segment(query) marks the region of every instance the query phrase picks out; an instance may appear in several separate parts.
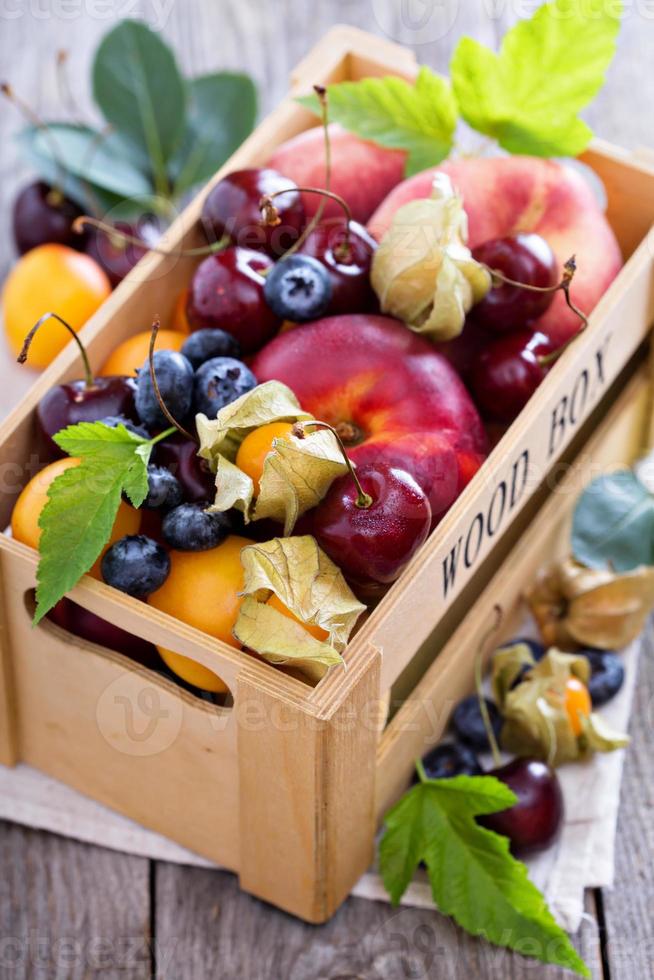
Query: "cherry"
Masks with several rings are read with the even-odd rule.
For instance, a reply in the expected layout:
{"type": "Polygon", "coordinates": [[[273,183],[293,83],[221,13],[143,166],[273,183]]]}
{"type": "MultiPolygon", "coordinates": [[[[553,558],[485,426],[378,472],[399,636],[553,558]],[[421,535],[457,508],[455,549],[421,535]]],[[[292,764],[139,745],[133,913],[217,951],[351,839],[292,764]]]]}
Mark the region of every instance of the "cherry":
{"type": "Polygon", "coordinates": [[[144,666],[157,669],[159,665],[159,658],[153,645],[101,618],[65,597],[58,602],[48,614],[47,618],[66,631],[85,640],[125,655],[144,666]]]}
{"type": "MultiPolygon", "coordinates": [[[[472,250],[473,257],[491,270],[496,270],[511,280],[541,289],[550,289],[557,284],[557,263],[553,252],[546,240],[536,233],[520,233],[484,242],[472,250]]],[[[491,288],[483,300],[473,308],[472,318],[492,332],[503,333],[526,327],[545,312],[550,305],[555,294],[553,290],[548,292],[536,292],[505,283],[499,283],[491,288]]]]}
{"type": "Polygon", "coordinates": [[[52,318],[61,323],[72,335],[80,350],[85,370],[85,378],[56,385],[49,389],[39,403],[36,410],[37,426],[49,453],[56,457],[64,455],[51,437],[68,426],[83,422],[101,421],[109,417],[120,416],[132,421],[137,421],[135,402],[136,383],[134,378],[122,376],[103,376],[95,379],[85,349],[76,332],[57,314],[47,313],[37,322],[28,335],[18,359],[21,364],[26,360],[32,339],[43,323],[52,318]]]}
{"type": "Polygon", "coordinates": [[[217,183],[206,197],[201,214],[201,221],[210,240],[216,240],[228,235],[236,245],[265,252],[274,257],[279,257],[297,241],[305,223],[305,212],[299,191],[293,181],[268,168],[251,168],[233,172],[217,183]],[[273,226],[263,223],[259,207],[262,196],[283,192],[275,199],[279,222],[273,226]]]}
{"type": "Polygon", "coordinates": [[[120,220],[115,222],[113,227],[118,234],[114,235],[96,228],[90,228],[87,233],[86,253],[96,260],[106,273],[112,285],[117,286],[148,251],[150,246],[159,238],[158,231],[151,218],[144,218],[134,225],[120,220]],[[121,235],[127,235],[142,239],[145,243],[141,246],[124,239],[121,235]]]}
{"type": "Polygon", "coordinates": [[[73,231],[73,222],[82,213],[79,207],[61,192],[43,181],[36,181],[24,187],[15,199],[13,210],[13,232],[17,251],[22,254],[42,244],[53,243],[66,245],[76,248],[83,248],[85,240],[73,231]]]}
{"type": "Polygon", "coordinates": [[[236,246],[231,246],[204,259],[195,271],[191,281],[187,303],[187,317],[192,330],[208,327],[217,327],[231,334],[238,342],[244,354],[255,353],[277,332],[281,322],[265,301],[263,289],[265,282],[264,274],[274,265],[272,259],[264,253],[236,246]]]}
{"type": "MultiPolygon", "coordinates": [[[[311,529],[319,544],[352,582],[363,586],[392,583],[428,536],[431,525],[431,509],[428,498],[414,479],[406,471],[387,465],[363,466],[355,472],[341,445],[351,473],[335,480],[324,499],[311,513],[311,529]]],[[[298,423],[295,430],[304,430],[310,426],[332,428],[323,423],[298,423]]]]}
{"type": "Polygon", "coordinates": [[[195,502],[212,500],[215,496],[215,477],[211,472],[206,461],[197,456],[197,445],[194,441],[177,434],[154,446],[154,460],[157,464],[165,467],[176,476],[182,487],[185,499],[190,502],[195,502]]]}
{"type": "Polygon", "coordinates": [[[517,758],[505,765],[491,770],[487,774],[495,777],[505,783],[518,796],[518,802],[506,810],[484,816],[478,820],[485,827],[509,838],[512,851],[517,855],[525,855],[548,847],[557,836],[563,819],[564,807],[562,792],[556,773],[544,762],[533,759],[517,758]]]}
{"type": "Polygon", "coordinates": [[[316,259],[326,267],[332,283],[332,296],[327,311],[328,315],[368,312],[377,308],[377,300],[369,280],[370,268],[377,243],[362,225],[353,221],[348,222],[342,217],[335,217],[321,222],[310,232],[300,247],[299,252],[316,259]]]}
{"type": "Polygon", "coordinates": [[[546,375],[548,368],[539,360],[542,356],[551,353],[553,349],[551,342],[544,334],[522,330],[493,340],[482,352],[470,373],[469,382],[476,403],[486,417],[504,423],[512,422],[529,400],[546,375]]]}

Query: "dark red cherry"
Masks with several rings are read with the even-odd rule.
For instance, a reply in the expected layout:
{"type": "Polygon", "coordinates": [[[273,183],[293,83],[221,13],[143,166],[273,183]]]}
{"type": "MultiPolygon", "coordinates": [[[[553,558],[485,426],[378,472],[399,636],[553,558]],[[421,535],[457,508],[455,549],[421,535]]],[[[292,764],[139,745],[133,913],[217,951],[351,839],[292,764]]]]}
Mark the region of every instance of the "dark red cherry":
{"type": "Polygon", "coordinates": [[[391,584],[428,536],[431,524],[431,508],[427,496],[411,475],[397,467],[382,466],[361,466],[356,472],[363,490],[373,501],[366,507],[358,505],[359,493],[349,473],[336,480],[321,503],[310,513],[312,532],[323,549],[342,570],[345,576],[354,583],[364,585],[372,583],[391,584]]]}
{"type": "Polygon", "coordinates": [[[109,416],[123,416],[133,421],[137,421],[134,399],[136,387],[136,378],[120,376],[107,376],[94,379],[91,384],[84,380],[77,380],[52,387],[43,397],[37,406],[36,413],[38,428],[45,441],[46,447],[50,455],[58,457],[64,455],[54,442],[52,436],[68,426],[83,422],[100,421],[109,416]]]}
{"type": "Polygon", "coordinates": [[[479,822],[489,829],[509,838],[512,852],[517,855],[525,855],[548,847],[556,838],[561,826],[564,814],[564,803],[560,784],[556,773],[542,761],[531,759],[516,758],[508,764],[490,771],[487,775],[494,776],[503,782],[517,795],[518,803],[506,810],[479,818],[479,822]]]}
{"type": "Polygon", "coordinates": [[[113,226],[117,232],[136,237],[147,243],[142,247],[126,241],[117,234],[115,236],[94,228],[88,230],[88,238],[85,251],[100,264],[106,273],[113,287],[118,285],[148,251],[148,245],[154,245],[159,237],[159,230],[154,219],[150,217],[145,217],[133,224],[122,221],[116,221],[113,226]]]}
{"type": "Polygon", "coordinates": [[[235,244],[246,248],[264,251],[274,257],[280,257],[298,238],[305,224],[305,213],[300,194],[292,181],[271,168],[249,168],[230,173],[215,185],[206,197],[202,210],[201,220],[210,241],[215,241],[228,234],[235,244]],[[287,189],[288,192],[275,197],[273,203],[280,220],[276,226],[264,225],[260,208],[261,197],[287,189]]]}
{"type": "Polygon", "coordinates": [[[264,297],[264,273],[271,269],[274,263],[265,253],[236,246],[230,246],[204,259],[197,268],[191,281],[187,303],[187,317],[192,330],[208,327],[217,327],[234,336],[240,345],[243,354],[255,353],[277,332],[281,321],[271,310],[264,297]]]}
{"type": "Polygon", "coordinates": [[[22,254],[44,243],[56,243],[78,248],[84,248],[85,237],[73,232],[72,225],[76,218],[82,214],[80,208],[72,201],[43,181],[36,181],[25,186],[19,193],[15,200],[13,210],[13,231],[16,248],[22,254]]]}
{"type": "Polygon", "coordinates": [[[446,357],[463,380],[466,381],[481,353],[492,341],[492,335],[468,317],[465,322],[462,333],[451,340],[436,344],[437,350],[446,357]]]}
{"type": "MultiPolygon", "coordinates": [[[[518,282],[543,288],[556,285],[558,278],[557,262],[552,249],[544,238],[534,233],[522,233],[484,242],[472,250],[476,260],[518,282]]],[[[500,284],[492,288],[481,302],[473,308],[472,318],[488,330],[498,333],[504,333],[526,327],[545,312],[553,300],[554,292],[540,293],[505,284],[500,284]]]]}
{"type": "Polygon", "coordinates": [[[523,330],[493,340],[480,354],[468,378],[473,397],[485,418],[509,424],[519,413],[531,397],[547,373],[547,367],[540,363],[539,358],[553,350],[552,342],[542,333],[523,330]]]}
{"type": "Polygon", "coordinates": [[[213,500],[215,496],[215,477],[211,472],[206,462],[197,455],[197,444],[181,435],[176,435],[158,444],[155,448],[153,461],[157,464],[166,467],[178,479],[184,492],[185,500],[189,502],[195,502],[213,500]]]}
{"type": "Polygon", "coordinates": [[[58,602],[48,614],[48,619],[63,629],[77,637],[123,654],[142,665],[154,669],[158,669],[160,661],[155,648],[148,642],[110,623],[68,599],[64,598],[58,602]]]}
{"type": "Polygon", "coordinates": [[[322,221],[310,232],[299,251],[320,261],[327,268],[332,284],[332,297],[327,311],[328,315],[368,312],[377,308],[377,300],[370,284],[370,268],[377,243],[362,225],[356,222],[349,222],[349,239],[346,239],[346,218],[334,217],[322,221]]]}

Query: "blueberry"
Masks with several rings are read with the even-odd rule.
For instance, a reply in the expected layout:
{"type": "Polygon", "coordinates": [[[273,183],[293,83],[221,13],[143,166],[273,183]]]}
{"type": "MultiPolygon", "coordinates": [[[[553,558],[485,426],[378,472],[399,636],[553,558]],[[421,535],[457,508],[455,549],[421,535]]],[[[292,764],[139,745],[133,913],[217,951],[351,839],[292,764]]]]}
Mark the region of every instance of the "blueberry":
{"type": "Polygon", "coordinates": [[[176,477],[165,467],[150,464],[147,471],[148,475],[148,493],[142,505],[143,508],[169,510],[181,504],[184,497],[182,485],[176,477]]]}
{"type": "Polygon", "coordinates": [[[207,505],[200,503],[184,503],[170,511],[165,517],[162,523],[162,534],[168,545],[173,549],[187,551],[199,551],[208,550],[217,546],[232,532],[230,519],[224,513],[208,513],[205,509],[207,505]]]}
{"type": "Polygon", "coordinates": [[[190,362],[195,370],[208,360],[215,357],[230,357],[239,358],[241,354],[241,348],[235,337],[220,328],[206,328],[195,331],[182,345],[181,352],[190,362]]]}
{"type": "Polygon", "coordinates": [[[483,771],[475,752],[467,745],[457,742],[449,742],[438,745],[423,757],[423,765],[428,778],[437,779],[451,777],[463,774],[472,776],[481,775],[483,771]]]}
{"type": "Polygon", "coordinates": [[[134,434],[146,439],[151,439],[150,433],[144,426],[140,426],[124,416],[120,415],[108,416],[100,420],[103,424],[111,428],[115,428],[119,425],[123,425],[126,429],[134,434]]]}
{"type": "Polygon", "coordinates": [[[625,674],[623,663],[618,655],[614,652],[595,649],[586,649],[577,652],[589,660],[591,668],[591,675],[587,686],[590,694],[593,706],[597,707],[604,704],[614,697],[623,685],[625,674]]]}
{"type": "MultiPolygon", "coordinates": [[[[161,350],[154,353],[154,369],[162,400],[174,418],[182,422],[191,410],[193,385],[193,368],[185,356],[178,352],[166,350],[161,350]]],[[[165,428],[170,424],[160,409],[150,377],[149,361],[146,361],[138,374],[135,402],[138,415],[143,423],[152,428],[165,428]]]]}
{"type": "Polygon", "coordinates": [[[162,586],[168,576],[170,569],[170,558],[165,549],[158,543],[144,535],[129,535],[120,539],[111,546],[102,558],[101,569],[104,581],[115,588],[138,598],[144,598],[162,586]]]}
{"type": "Polygon", "coordinates": [[[268,305],[279,318],[298,322],[302,322],[318,318],[326,312],[332,297],[332,284],[326,268],[317,260],[309,256],[296,254],[279,260],[266,276],[264,287],[264,296],[268,305]]]}
{"type": "MultiPolygon", "coordinates": [[[[487,751],[490,747],[477,695],[472,695],[459,702],[452,715],[452,726],[457,737],[467,745],[478,751],[487,751]]],[[[484,699],[487,707],[492,728],[495,735],[498,740],[502,724],[502,718],[496,705],[488,699],[484,699]]]]}
{"type": "Polygon", "coordinates": [[[211,419],[215,418],[221,409],[255,387],[257,383],[255,376],[245,364],[231,357],[215,357],[204,363],[195,373],[194,390],[195,410],[206,415],[211,419]]]}

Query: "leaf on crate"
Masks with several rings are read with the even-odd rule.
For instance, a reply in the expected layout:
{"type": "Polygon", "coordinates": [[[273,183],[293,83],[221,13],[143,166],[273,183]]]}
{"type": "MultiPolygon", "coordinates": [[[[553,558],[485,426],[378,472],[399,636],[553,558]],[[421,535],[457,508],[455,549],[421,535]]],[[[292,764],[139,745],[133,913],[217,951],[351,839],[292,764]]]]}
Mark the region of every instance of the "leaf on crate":
{"type": "Polygon", "coordinates": [[[148,492],[147,466],[153,443],[130,432],[122,425],[112,428],[100,422],[78,424],[61,431],[53,438],[59,447],[72,456],[80,458],[80,464],[67,469],[53,481],[48,490],[48,499],[38,521],[42,532],[39,544],[40,559],[37,574],[35,625],[65,595],[94,564],[109,539],[124,491],[135,508],[141,505],[148,492]]]}
{"type": "Polygon", "coordinates": [[[576,644],[611,650],[623,648],[640,634],[654,605],[654,567],[642,567],[620,574],[604,569],[588,569],[569,559],[559,563],[544,571],[525,596],[545,642],[550,645],[568,646],[576,644]]]}
{"type": "MultiPolygon", "coordinates": [[[[452,148],[457,119],[457,108],[448,80],[422,65],[414,85],[398,77],[366,78],[356,82],[341,82],[330,85],[327,90],[330,119],[362,138],[373,141],[385,147],[407,151],[406,175],[409,176],[439,163],[448,156],[452,148]]],[[[298,98],[299,102],[319,116],[321,111],[319,101],[315,95],[298,98]]]]}
{"type": "Polygon", "coordinates": [[[581,735],[574,732],[566,703],[566,683],[574,676],[587,685],[590,673],[590,665],[587,657],[562,652],[553,648],[525,674],[522,682],[506,693],[502,706],[504,721],[501,736],[502,747],[507,751],[523,756],[530,756],[546,760],[554,766],[586,757],[596,751],[608,752],[626,746],[629,736],[610,731],[596,716],[585,717],[579,714],[582,729],[581,735]]]}
{"type": "Polygon", "coordinates": [[[126,141],[141,164],[148,166],[157,192],[165,195],[169,192],[167,165],[180,144],[186,121],[187,88],[178,68],[173,52],[145,23],[125,19],[104,36],[96,52],[92,70],[93,92],[95,100],[107,120],[126,141]]]}
{"type": "Polygon", "coordinates": [[[204,414],[197,414],[196,421],[200,446],[198,454],[209,461],[215,469],[218,457],[222,456],[233,462],[242,441],[250,432],[268,423],[280,421],[294,422],[313,419],[310,414],[303,411],[294,393],[281,382],[272,380],[259,385],[220,410],[215,420],[211,420],[204,414]]]}
{"type": "Polygon", "coordinates": [[[170,162],[170,168],[173,179],[175,196],[185,192],[203,183],[213,176],[252,131],[257,115],[257,94],[255,85],[248,75],[231,72],[219,72],[214,74],[196,77],[188,82],[188,110],[185,130],[180,147],[170,162]]]}
{"type": "Polygon", "coordinates": [[[539,7],[530,19],[522,20],[505,33],[498,55],[473,38],[463,37],[455,49],[450,65],[453,90],[463,118],[474,129],[496,139],[502,147],[512,153],[542,156],[576,156],[587,147],[593,131],[577,116],[595,97],[604,83],[606,72],[615,53],[622,6],[619,1],[591,0],[583,4],[575,0],[553,0],[539,7]]]}
{"type": "Polygon", "coordinates": [[[572,531],[572,553],[577,561],[591,568],[611,568],[619,572],[628,571],[642,565],[654,565],[654,497],[631,470],[621,470],[597,478],[588,485],[579,498],[574,511],[572,531]]]}
{"type": "Polygon", "coordinates": [[[243,594],[252,601],[243,603],[234,631],[235,635],[242,643],[273,662],[298,661],[313,662],[325,667],[341,662],[341,654],[359,617],[367,608],[355,598],[338,567],[325,555],[311,536],[298,536],[249,545],[240,553],[245,575],[243,594]],[[293,615],[287,616],[276,607],[268,604],[273,596],[293,615]],[[319,634],[311,636],[309,627],[319,634]]]}
{"type": "Polygon", "coordinates": [[[462,199],[446,174],[437,174],[434,178],[431,197],[412,201],[399,207],[373,258],[371,273],[371,283],[379,299],[382,311],[403,320],[412,331],[425,335],[432,341],[445,341],[458,336],[463,329],[466,314],[489,290],[491,283],[489,271],[475,260],[467,246],[468,227],[462,199]]]}
{"type": "Polygon", "coordinates": [[[419,767],[421,782],[415,786],[385,815],[385,829],[379,848],[380,872],[393,904],[398,904],[421,861],[426,866],[434,900],[440,912],[451,917],[467,932],[497,945],[528,953],[544,962],[559,965],[590,978],[590,972],[565,933],[556,923],[542,895],[529,879],[526,866],[511,855],[508,839],[480,826],[477,817],[503,811],[516,803],[517,797],[505,784],[491,776],[460,776],[437,780],[427,779],[419,767]]]}

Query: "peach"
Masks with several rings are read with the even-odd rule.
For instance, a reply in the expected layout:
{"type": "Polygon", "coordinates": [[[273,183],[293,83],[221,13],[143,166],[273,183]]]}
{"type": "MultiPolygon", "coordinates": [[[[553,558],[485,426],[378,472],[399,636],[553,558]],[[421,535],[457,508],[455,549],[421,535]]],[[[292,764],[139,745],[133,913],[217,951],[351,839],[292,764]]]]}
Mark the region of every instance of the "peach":
{"type": "MultiPolygon", "coordinates": [[[[364,140],[334,124],[329,125],[332,161],[331,190],[345,198],[355,220],[364,224],[387,195],[403,178],[406,155],[404,151],[389,149],[364,140]]],[[[323,129],[319,126],[302,133],[279,146],[266,163],[300,186],[325,187],[325,158],[323,129]]],[[[314,214],[322,199],[319,195],[306,193],[303,198],[307,218],[314,214]]],[[[342,216],[342,211],[336,203],[326,201],[324,216],[342,216]]]]}
{"type": "Polygon", "coordinates": [[[359,465],[381,463],[397,466],[409,472],[428,494],[435,522],[443,515],[485,459],[486,439],[479,415],[456,372],[429,342],[408,330],[401,322],[387,317],[361,314],[336,316],[312,322],[276,337],[253,358],[252,369],[260,382],[277,379],[291,387],[305,410],[337,427],[347,445],[349,456],[359,465]],[[320,353],[317,369],[316,352],[320,353]]]}
{"type": "MultiPolygon", "coordinates": [[[[572,255],[576,255],[578,267],[571,290],[571,297],[585,313],[590,313],[623,264],[617,240],[588,183],[577,170],[554,161],[523,156],[504,157],[457,159],[420,173],[398,185],[382,203],[369,221],[368,229],[379,240],[390,225],[394,214],[400,206],[416,198],[429,196],[434,173],[439,170],[448,174],[462,194],[469,223],[469,245],[474,247],[490,239],[523,231],[536,232],[548,241],[561,265],[572,255]]],[[[558,346],[577,332],[580,325],[579,318],[566,306],[563,294],[558,294],[549,309],[534,325],[558,346]]]]}

